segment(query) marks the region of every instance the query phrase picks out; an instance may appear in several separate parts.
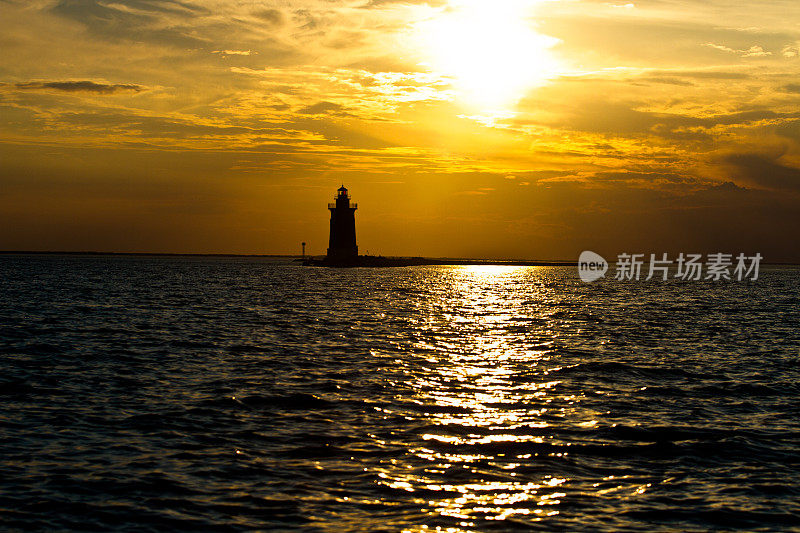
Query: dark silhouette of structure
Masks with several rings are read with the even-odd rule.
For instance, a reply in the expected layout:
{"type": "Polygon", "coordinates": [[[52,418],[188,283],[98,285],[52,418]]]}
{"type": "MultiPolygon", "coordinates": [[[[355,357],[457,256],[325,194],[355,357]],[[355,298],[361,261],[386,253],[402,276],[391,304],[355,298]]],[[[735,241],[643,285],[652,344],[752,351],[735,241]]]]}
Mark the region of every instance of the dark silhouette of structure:
{"type": "Polygon", "coordinates": [[[328,207],[331,212],[329,246],[327,252],[326,263],[343,265],[352,264],[358,262],[358,248],[356,243],[355,224],[355,213],[358,204],[351,204],[348,190],[342,185],[339,189],[334,203],[329,203],[328,207]]]}
{"type": "Polygon", "coordinates": [[[302,264],[306,266],[332,267],[337,268],[364,267],[404,267],[424,265],[489,265],[512,266],[565,266],[578,265],[574,262],[515,261],[406,257],[359,256],[356,242],[355,225],[355,213],[358,204],[351,203],[347,188],[343,185],[338,189],[334,204],[329,202],[328,207],[331,213],[329,245],[325,259],[306,257],[303,249],[302,264]]]}

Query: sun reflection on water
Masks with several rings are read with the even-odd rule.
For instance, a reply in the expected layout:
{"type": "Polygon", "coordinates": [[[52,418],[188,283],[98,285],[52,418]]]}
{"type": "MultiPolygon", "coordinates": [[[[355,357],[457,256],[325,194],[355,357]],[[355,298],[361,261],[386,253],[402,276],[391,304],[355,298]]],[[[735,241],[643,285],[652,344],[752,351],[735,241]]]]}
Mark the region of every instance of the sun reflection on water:
{"type": "MultiPolygon", "coordinates": [[[[403,457],[384,463],[378,474],[380,485],[420,495],[414,501],[431,516],[458,519],[463,528],[475,527],[477,521],[522,517],[533,522],[558,513],[564,493],[561,486],[570,480],[543,464],[568,456],[568,442],[555,443],[549,430],[553,420],[562,420],[577,409],[580,398],[557,391],[560,382],[548,375],[551,340],[537,300],[541,275],[532,267],[475,266],[450,269],[448,294],[426,301],[420,310],[419,325],[424,334],[413,344],[414,353],[424,355],[425,365],[409,371],[413,396],[402,400],[413,406],[421,421],[415,440],[424,444],[410,448],[403,457]]],[[[589,423],[585,414],[574,423],[589,423]]]]}

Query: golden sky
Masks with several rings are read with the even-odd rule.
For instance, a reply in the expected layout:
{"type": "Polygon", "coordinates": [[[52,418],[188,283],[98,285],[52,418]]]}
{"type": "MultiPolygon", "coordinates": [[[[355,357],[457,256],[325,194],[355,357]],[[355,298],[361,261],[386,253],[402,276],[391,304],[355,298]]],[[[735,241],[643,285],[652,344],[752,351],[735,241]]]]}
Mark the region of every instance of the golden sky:
{"type": "Polygon", "coordinates": [[[800,2],[789,0],[739,2],[715,0],[648,0],[626,4],[593,0],[495,1],[295,0],[0,0],[0,249],[250,253],[298,253],[303,240],[312,254],[323,254],[327,245],[327,203],[344,182],[357,202],[358,245],[363,254],[573,259],[585,248],[609,255],[624,252],[761,252],[767,261],[800,261],[800,2]]]}

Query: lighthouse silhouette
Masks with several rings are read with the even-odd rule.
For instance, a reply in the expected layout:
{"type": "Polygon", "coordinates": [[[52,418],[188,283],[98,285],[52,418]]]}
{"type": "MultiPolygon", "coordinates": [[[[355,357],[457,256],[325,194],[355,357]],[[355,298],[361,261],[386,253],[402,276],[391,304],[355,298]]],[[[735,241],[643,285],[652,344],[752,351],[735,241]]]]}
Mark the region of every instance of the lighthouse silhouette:
{"type": "Polygon", "coordinates": [[[327,252],[327,262],[334,264],[351,264],[358,261],[358,248],[356,243],[355,224],[355,213],[358,204],[351,203],[347,188],[343,185],[338,189],[335,203],[329,203],[328,208],[331,212],[329,246],[327,252]]]}

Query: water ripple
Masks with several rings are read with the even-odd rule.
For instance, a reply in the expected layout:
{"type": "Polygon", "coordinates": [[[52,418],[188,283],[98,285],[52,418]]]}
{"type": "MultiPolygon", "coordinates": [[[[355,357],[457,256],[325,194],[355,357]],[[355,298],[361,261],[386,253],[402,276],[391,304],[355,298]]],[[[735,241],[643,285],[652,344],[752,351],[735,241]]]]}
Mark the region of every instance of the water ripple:
{"type": "Polygon", "coordinates": [[[9,529],[150,530],[224,530],[394,531],[439,528],[449,531],[719,529],[770,530],[800,528],[800,458],[798,269],[768,268],[756,283],[613,282],[580,283],[571,269],[554,267],[428,267],[338,270],[303,268],[286,261],[246,259],[4,256],[0,258],[0,429],[0,517],[9,529]]]}

